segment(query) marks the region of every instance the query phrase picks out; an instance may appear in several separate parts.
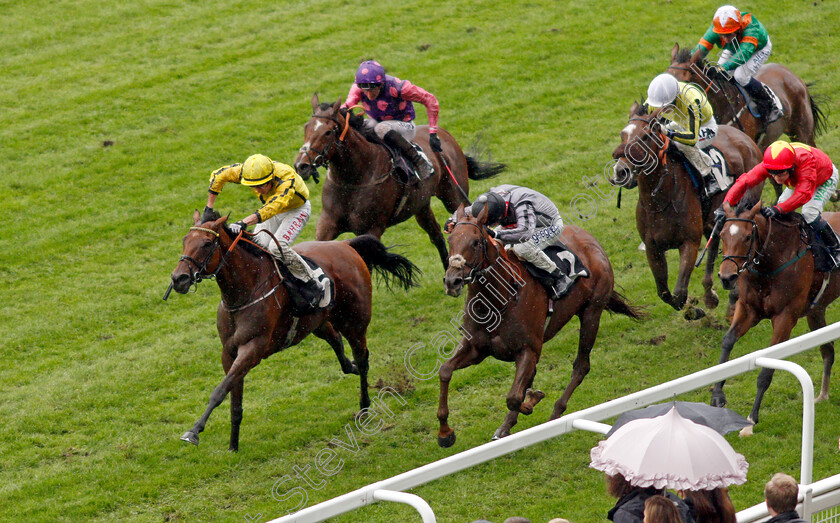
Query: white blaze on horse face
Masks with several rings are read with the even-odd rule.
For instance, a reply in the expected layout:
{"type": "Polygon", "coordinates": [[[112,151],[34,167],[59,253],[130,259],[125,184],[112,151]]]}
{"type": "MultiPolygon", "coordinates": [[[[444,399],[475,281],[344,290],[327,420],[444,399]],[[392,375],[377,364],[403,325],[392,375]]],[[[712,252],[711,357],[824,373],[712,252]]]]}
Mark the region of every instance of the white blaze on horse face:
{"type": "Polygon", "coordinates": [[[313,131],[316,132],[319,130],[319,129],[323,124],[324,123],[319,120],[320,121],[316,121],[313,131]]]}
{"type": "Polygon", "coordinates": [[[464,257],[460,254],[456,254],[449,258],[449,266],[456,269],[461,269],[465,265],[466,261],[464,257]]]}
{"type": "Polygon", "coordinates": [[[729,232],[730,236],[734,237],[739,231],[739,225],[733,223],[733,224],[730,225],[729,232]]]}
{"type": "Polygon", "coordinates": [[[628,124],[621,132],[622,136],[625,141],[629,140],[636,128],[636,124],[628,124]]]}
{"type": "Polygon", "coordinates": [[[307,153],[310,149],[310,142],[308,141],[304,143],[299,150],[300,153],[307,153]]]}

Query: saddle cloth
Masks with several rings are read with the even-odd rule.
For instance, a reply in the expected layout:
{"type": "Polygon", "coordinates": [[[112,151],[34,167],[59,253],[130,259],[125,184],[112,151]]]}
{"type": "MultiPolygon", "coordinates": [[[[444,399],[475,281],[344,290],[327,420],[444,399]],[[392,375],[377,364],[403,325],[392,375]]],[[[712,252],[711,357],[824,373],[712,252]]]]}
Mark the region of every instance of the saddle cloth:
{"type": "MultiPolygon", "coordinates": [[[[566,275],[573,280],[566,293],[570,292],[576,283],[578,278],[587,278],[591,275],[588,270],[577,255],[561,242],[557,241],[553,244],[542,250],[558,267],[562,273],[566,275]]],[[[554,279],[549,273],[532,265],[531,263],[523,262],[529,273],[536,279],[551,293],[554,279]]]]}
{"type": "Polygon", "coordinates": [[[324,290],[321,294],[317,308],[311,307],[307,301],[301,296],[304,294],[303,285],[300,281],[293,277],[286,267],[281,263],[277,264],[283,274],[283,283],[289,291],[292,303],[292,316],[300,316],[313,313],[319,310],[328,308],[334,306],[335,295],[335,291],[333,282],[321,268],[311,259],[305,256],[300,255],[303,260],[309,265],[318,281],[324,290]]]}
{"type": "Polygon", "coordinates": [[[829,272],[834,269],[834,264],[827,248],[820,235],[809,225],[802,220],[801,225],[807,232],[807,240],[814,257],[814,267],[815,271],[824,272],[829,272]]]}
{"type": "Polygon", "coordinates": [[[711,175],[704,179],[693,165],[681,154],[682,160],[691,177],[692,182],[702,197],[700,189],[702,183],[705,189],[705,195],[710,198],[715,195],[725,191],[734,183],[735,179],[721,151],[713,145],[709,145],[701,149],[712,158],[711,175]]]}

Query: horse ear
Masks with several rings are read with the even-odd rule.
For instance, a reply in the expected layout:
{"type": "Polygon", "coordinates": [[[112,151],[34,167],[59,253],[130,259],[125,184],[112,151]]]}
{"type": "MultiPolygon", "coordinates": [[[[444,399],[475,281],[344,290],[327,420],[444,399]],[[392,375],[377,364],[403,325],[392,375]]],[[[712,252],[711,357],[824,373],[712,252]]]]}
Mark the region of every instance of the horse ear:
{"type": "Polygon", "coordinates": [[[722,206],[724,211],[727,215],[731,214],[733,210],[732,207],[729,202],[725,201],[722,206]]]}
{"type": "Polygon", "coordinates": [[[671,53],[671,61],[673,64],[676,60],[676,58],[680,48],[679,43],[675,43],[675,46],[672,48],[671,53]]]}
{"type": "Polygon", "coordinates": [[[701,50],[697,49],[692,55],[689,61],[690,64],[701,63],[703,58],[701,50]]]}
{"type": "Polygon", "coordinates": [[[201,216],[200,212],[196,209],[193,216],[194,222],[194,226],[196,226],[200,225],[201,221],[201,216]]]}
{"type": "Polygon", "coordinates": [[[340,96],[337,101],[335,103],[332,108],[333,111],[337,113],[339,110],[340,109],[342,100],[340,96]]]}
{"type": "Polygon", "coordinates": [[[314,93],[312,98],[311,100],[313,111],[317,110],[320,104],[319,99],[317,93],[314,93]]]}
{"type": "Polygon", "coordinates": [[[483,225],[486,223],[490,206],[488,205],[484,205],[478,216],[476,217],[478,225],[483,225]]]}
{"type": "Polygon", "coordinates": [[[462,202],[457,209],[455,213],[456,221],[460,221],[464,218],[465,214],[465,206],[462,202]]]}
{"type": "Polygon", "coordinates": [[[638,110],[640,106],[639,103],[634,101],[634,102],[630,109],[630,115],[631,117],[635,115],[638,110]]]}
{"type": "Polygon", "coordinates": [[[762,206],[762,202],[760,199],[753,207],[750,211],[750,217],[753,218],[760,210],[762,206]]]}

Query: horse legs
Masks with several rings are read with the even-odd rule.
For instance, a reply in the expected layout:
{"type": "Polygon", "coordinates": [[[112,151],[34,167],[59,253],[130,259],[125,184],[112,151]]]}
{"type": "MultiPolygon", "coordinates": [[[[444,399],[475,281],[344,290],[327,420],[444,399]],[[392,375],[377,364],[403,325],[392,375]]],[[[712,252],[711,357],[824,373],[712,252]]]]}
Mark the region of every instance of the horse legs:
{"type": "Polygon", "coordinates": [[[569,400],[574,391],[581,383],[590,370],[590,354],[596,339],[600,324],[600,319],[603,309],[598,307],[592,307],[586,309],[580,316],[580,328],[578,352],[573,365],[571,380],[561,396],[555,404],[550,420],[559,418],[565,412],[569,400]]]}
{"type": "Polygon", "coordinates": [[[317,222],[316,229],[316,240],[321,241],[327,241],[335,239],[341,232],[335,219],[322,212],[317,222]]]}
{"type": "Polygon", "coordinates": [[[704,289],[704,304],[707,308],[712,309],[716,308],[719,303],[719,298],[713,287],[714,278],[713,276],[716,257],[719,246],[719,236],[715,235],[711,240],[707,249],[707,254],[704,276],[702,280],[702,284],[704,289]]]}
{"type": "Polygon", "coordinates": [[[526,346],[518,355],[516,361],[516,371],[513,384],[507,396],[506,401],[509,410],[502,425],[497,429],[492,438],[493,441],[511,435],[510,429],[517,423],[521,405],[525,397],[526,389],[532,384],[536,371],[536,365],[539,359],[538,351],[541,347],[532,347],[526,346]]]}
{"type": "Polygon", "coordinates": [[[659,250],[651,244],[645,243],[645,251],[648,262],[654,277],[658,296],[666,303],[673,306],[673,298],[668,287],[668,269],[666,257],[664,252],[659,250]]]}
{"type": "Polygon", "coordinates": [[[370,401],[368,389],[369,352],[366,343],[366,333],[363,331],[359,333],[350,333],[344,332],[351,346],[360,379],[360,409],[367,409],[370,405],[370,401]]]}
{"type": "MultiPolygon", "coordinates": [[[[243,381],[244,377],[259,361],[254,358],[257,347],[265,345],[265,340],[261,338],[251,340],[244,345],[239,347],[234,361],[228,366],[230,356],[223,352],[223,366],[228,367],[225,378],[211,393],[207,409],[201,417],[195,424],[192,429],[183,434],[180,439],[196,445],[199,443],[199,435],[204,429],[211,412],[221,403],[237,382],[243,381]]],[[[234,434],[232,429],[231,438],[234,434]]]]}
{"type": "MultiPolygon", "coordinates": [[[[773,333],[770,344],[771,346],[789,339],[791,332],[797,321],[798,316],[788,313],[784,313],[771,318],[773,326],[773,333]]],[[[759,411],[762,400],[771,383],[774,372],[774,369],[766,368],[762,368],[757,379],[757,391],[755,401],[748,419],[755,424],[759,422],[759,411]]],[[[753,434],[753,426],[743,427],[739,434],[742,438],[753,434]]]]}
{"type": "Polygon", "coordinates": [[[356,365],[345,356],[341,335],[328,320],[323,324],[313,331],[314,335],[326,341],[334,351],[344,374],[360,374],[356,365]]]}
{"type": "Polygon", "coordinates": [[[446,246],[446,242],[443,236],[440,225],[437,222],[429,204],[416,213],[415,217],[417,222],[426,232],[438,251],[444,270],[448,269],[448,251],[446,246]]]}
{"type": "MultiPolygon", "coordinates": [[[[827,401],[829,397],[830,373],[834,360],[834,347],[833,342],[829,342],[820,346],[821,353],[824,365],[819,395],[815,398],[815,402],[827,401]]],[[[825,309],[819,308],[810,312],[807,317],[809,328],[813,331],[826,326],[825,313],[825,309]]]]}
{"type": "Polygon", "coordinates": [[[456,436],[454,430],[449,427],[448,422],[449,409],[448,406],[448,388],[454,371],[475,364],[479,363],[488,355],[479,353],[469,342],[465,337],[461,342],[458,351],[442,365],[439,371],[440,389],[439,405],[437,416],[440,423],[440,427],[438,437],[438,445],[444,448],[452,447],[456,440],[456,436]]]}
{"type": "Polygon", "coordinates": [[[699,245],[693,242],[687,241],[680,246],[680,257],[679,270],[674,291],[672,306],[678,310],[682,309],[687,299],[689,279],[694,268],[694,264],[697,258],[699,245]]]}
{"type": "Polygon", "coordinates": [[[233,383],[231,391],[231,429],[229,450],[233,452],[238,451],[240,427],[243,416],[243,412],[242,403],[244,387],[244,378],[233,383]]]}
{"type": "MultiPolygon", "coordinates": [[[[736,305],[734,316],[729,329],[723,338],[719,364],[724,363],[729,360],[730,355],[736,341],[746,333],[750,329],[757,324],[760,319],[753,309],[743,304],[740,300],[736,305]]],[[[713,389],[710,404],[716,407],[724,407],[727,403],[723,388],[726,380],[716,383],[713,389]]]]}

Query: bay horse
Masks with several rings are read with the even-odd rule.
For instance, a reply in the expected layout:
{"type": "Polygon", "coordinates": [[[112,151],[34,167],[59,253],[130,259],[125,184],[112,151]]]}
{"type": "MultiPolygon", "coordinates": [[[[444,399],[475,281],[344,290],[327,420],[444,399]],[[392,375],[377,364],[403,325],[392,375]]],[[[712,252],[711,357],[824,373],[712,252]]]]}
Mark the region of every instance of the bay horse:
{"type": "Polygon", "coordinates": [[[452,296],[458,297],[466,284],[468,288],[462,332],[463,337],[453,356],[444,363],[439,370],[440,388],[439,408],[437,414],[440,424],[438,442],[441,447],[451,447],[455,442],[455,433],[448,423],[448,388],[454,371],[479,363],[489,355],[501,361],[515,362],[516,368],[514,382],[507,396],[508,413],[503,423],[495,432],[493,439],[508,436],[520,413],[529,414],[545,394],[531,389],[544,342],[551,340],[575,314],[580,320],[579,345],[569,384],[554,406],[550,420],[560,417],[566,409],[570,397],[590,370],[590,354],[595,342],[602,313],[605,309],[639,321],[643,316],[641,309],[630,304],[615,290],[613,269],[606,254],[596,239],[583,229],[568,224],[562,235],[562,241],[579,257],[590,273],[589,278],[579,278],[570,292],[553,303],[554,310],[547,325],[546,321],[551,300],[547,291],[526,269],[519,259],[507,254],[502,244],[492,239],[485,229],[487,206],[475,217],[465,215],[461,205],[456,212],[457,220],[449,236],[451,258],[444,280],[445,291],[452,296]]]}
{"type": "MultiPolygon", "coordinates": [[[[735,342],[763,319],[769,318],[772,324],[771,346],[787,340],[800,317],[805,316],[812,331],[826,326],[825,312],[827,307],[840,296],[840,272],[823,273],[815,269],[814,257],[806,242],[799,214],[768,221],[760,212],[761,201],[745,199],[734,209],[725,203],[726,220],[720,234],[723,255],[719,270],[719,277],[725,288],[733,288],[737,284],[739,295],[733,320],[722,341],[720,363],[727,362],[735,342]]],[[[821,387],[815,402],[827,400],[829,395],[830,374],[834,359],[833,341],[820,346],[823,363],[821,387]]],[[[762,368],[757,379],[757,393],[749,419],[755,423],[759,422],[759,409],[764,394],[769,387],[774,373],[773,369],[762,368]]],[[[710,402],[714,406],[726,406],[723,381],[715,384],[710,402]]],[[[840,229],[840,213],[821,213],[835,231],[840,229]]],[[[754,427],[750,426],[741,430],[743,436],[751,435],[754,427]]]]}
{"type": "MultiPolygon", "coordinates": [[[[689,280],[695,264],[703,235],[709,238],[713,227],[713,213],[723,202],[725,191],[711,197],[709,207],[704,209],[700,197],[682,160],[669,153],[669,141],[661,131],[660,109],[649,115],[645,107],[636,102],[631,107],[628,124],[621,132],[621,142],[612,155],[616,161],[610,181],[613,185],[631,187],[638,182],[639,197],[636,209],[636,227],[644,243],[647,260],[653,274],[659,298],[677,310],[681,310],[687,301],[689,280]],[[679,270],[673,295],[669,289],[668,268],[665,251],[678,248],[680,255],[679,270]]],[[[730,126],[720,125],[714,145],[721,151],[731,173],[738,176],[762,161],[762,153],[754,142],[742,132],[730,126]]],[[[702,283],[704,290],[703,300],[706,307],[715,308],[718,304],[718,296],[712,287],[717,237],[713,237],[711,242],[702,283]]],[[[688,309],[686,318],[695,319],[706,313],[700,309],[688,309]]],[[[750,190],[749,194],[761,195],[762,184],[750,190]]],[[[735,296],[730,295],[730,311],[734,308],[735,296]]]]}
{"type": "Polygon", "coordinates": [[[437,128],[442,147],[442,154],[433,153],[429,144],[428,126],[418,126],[414,142],[421,146],[434,168],[435,174],[413,186],[395,176],[392,159],[385,146],[372,130],[365,129],[363,116],[350,113],[341,107],[341,98],[333,104],[320,103],[316,93],[312,99],[313,115],[304,127],[304,142],[294,162],[294,169],[305,179],[317,173],[317,167],[329,165],[322,192],[322,212],[317,224],[316,240],[331,240],[343,233],[368,234],[381,238],[386,228],[404,221],[413,216],[435,245],[445,270],[448,258],[445,239],[431,208],[431,196],[435,195],[444,205],[449,213],[453,213],[460,203],[468,203],[469,180],[483,180],[504,171],[504,164],[479,161],[464,154],[456,141],[445,129],[437,128]]]}
{"type": "MultiPolygon", "coordinates": [[[[748,109],[746,100],[736,85],[717,76],[711,78],[706,73],[711,66],[697,51],[693,54],[687,49],[680,49],[676,43],[671,52],[671,62],[666,72],[676,77],[679,81],[693,83],[704,89],[718,123],[735,126],[757,143],[762,151],[784,133],[788,135],[790,141],[801,142],[815,147],[815,135],[825,132],[827,124],[825,116],[811,95],[807,84],[783,65],[773,63],[764,64],[755,75],[755,79],[770,86],[780,100],[784,108],[784,116],[766,126],[762,120],[754,117],[748,109]]],[[[783,189],[773,182],[778,197],[783,189]]]]}
{"type": "Polygon", "coordinates": [[[335,292],[334,306],[297,317],[291,313],[291,298],[273,257],[257,245],[235,237],[225,224],[227,216],[202,223],[200,212],[194,214],[194,225],[183,239],[183,254],[171,276],[174,290],[182,294],[203,279],[215,278],[222,293],[216,320],[222,347],[222,361],[225,377],[210,395],[209,405],[203,415],[180,439],[197,445],[210,413],[231,393],[231,429],[229,451],[238,450],[245,375],[264,359],[277,352],[297,344],[311,333],[327,342],[335,352],[343,373],[360,375],[360,407],[364,409],[370,406],[367,377],[369,364],[366,331],[371,318],[372,285],[370,271],[374,270],[382,275],[388,284],[395,282],[406,289],[413,286],[417,268],[408,259],[390,252],[374,237],[365,234],[347,241],[307,242],[295,245],[295,250],[315,261],[332,280],[335,292]],[[344,354],[342,335],[349,341],[355,361],[350,361],[344,354]]]}

